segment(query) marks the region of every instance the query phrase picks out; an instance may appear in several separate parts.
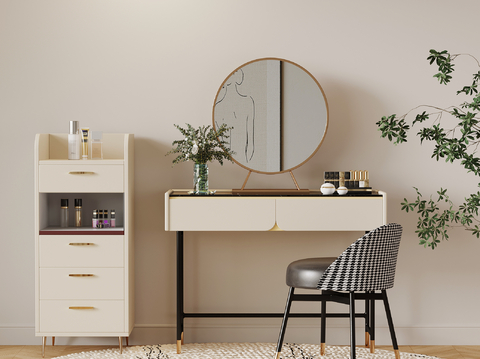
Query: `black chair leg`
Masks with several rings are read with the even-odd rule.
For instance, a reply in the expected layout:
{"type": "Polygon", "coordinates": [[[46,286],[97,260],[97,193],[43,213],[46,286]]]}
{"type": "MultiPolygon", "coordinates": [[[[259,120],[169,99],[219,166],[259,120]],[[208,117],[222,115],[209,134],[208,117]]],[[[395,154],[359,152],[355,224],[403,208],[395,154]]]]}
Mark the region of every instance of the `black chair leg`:
{"type": "MultiPolygon", "coordinates": [[[[375,301],[373,298],[370,302],[370,348],[370,352],[373,353],[375,352],[375,301]]],[[[375,291],[370,292],[375,294],[375,291]]]]}
{"type": "Polygon", "coordinates": [[[388,323],[392,341],[393,348],[395,353],[395,357],[396,359],[400,359],[400,354],[398,348],[397,340],[396,337],[392,318],[388,300],[386,292],[386,290],[382,290],[382,295],[386,313],[388,323]]]}
{"type": "Polygon", "coordinates": [[[326,332],[326,300],[322,300],[321,305],[321,349],[320,353],[322,356],[325,355],[326,332]]]}
{"type": "MultiPolygon", "coordinates": [[[[367,349],[370,345],[370,299],[365,299],[365,347],[367,347],[367,349]]],[[[366,291],[366,294],[369,294],[370,292],[371,291],[366,291]]]]}
{"type": "Polygon", "coordinates": [[[356,344],[355,335],[355,293],[351,290],[349,297],[350,301],[349,305],[350,313],[350,336],[351,352],[350,357],[351,359],[355,359],[356,355],[355,354],[355,342],[356,344]]]}
{"type": "Polygon", "coordinates": [[[284,338],[289,315],[293,297],[294,291],[294,287],[290,287],[287,299],[284,315],[281,327],[277,344],[275,359],[279,359],[283,343],[284,338]]]}

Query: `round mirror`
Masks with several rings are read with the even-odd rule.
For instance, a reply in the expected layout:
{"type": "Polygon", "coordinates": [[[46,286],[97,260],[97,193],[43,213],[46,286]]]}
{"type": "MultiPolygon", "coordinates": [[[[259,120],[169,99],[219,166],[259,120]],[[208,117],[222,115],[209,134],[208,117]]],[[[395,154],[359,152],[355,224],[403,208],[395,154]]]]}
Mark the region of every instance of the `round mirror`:
{"type": "Polygon", "coordinates": [[[317,80],[301,66],[286,60],[274,58],[266,58],[252,61],[241,66],[232,72],[222,84],[216,95],[213,110],[213,125],[215,129],[225,123],[231,128],[228,142],[231,150],[235,152],[232,159],[239,165],[251,171],[270,174],[290,171],[300,166],[314,155],[323,141],[328,125],[328,107],[325,95],[317,80]]]}

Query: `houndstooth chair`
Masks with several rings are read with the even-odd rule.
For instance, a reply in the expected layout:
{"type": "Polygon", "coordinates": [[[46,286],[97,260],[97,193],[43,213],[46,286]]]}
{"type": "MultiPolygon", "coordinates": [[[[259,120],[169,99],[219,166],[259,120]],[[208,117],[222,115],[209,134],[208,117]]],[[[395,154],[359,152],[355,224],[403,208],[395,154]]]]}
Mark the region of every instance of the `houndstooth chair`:
{"type": "Polygon", "coordinates": [[[352,244],[337,258],[312,258],[299,260],[291,263],[287,268],[286,279],[287,284],[290,288],[276,350],[276,359],[280,358],[281,351],[292,301],[321,301],[321,314],[311,316],[321,316],[321,355],[325,355],[326,317],[350,317],[350,331],[351,359],[355,359],[355,317],[365,318],[365,344],[373,354],[375,349],[375,300],[383,300],[396,359],[401,359],[398,347],[386,291],[393,287],[398,251],[403,227],[392,222],[367,233],[352,244]],[[326,313],[326,304],[330,301],[349,305],[349,313],[326,313]],[[295,294],[296,288],[321,290],[321,294],[295,294]],[[365,311],[361,313],[355,313],[355,300],[365,300],[365,311]]]}

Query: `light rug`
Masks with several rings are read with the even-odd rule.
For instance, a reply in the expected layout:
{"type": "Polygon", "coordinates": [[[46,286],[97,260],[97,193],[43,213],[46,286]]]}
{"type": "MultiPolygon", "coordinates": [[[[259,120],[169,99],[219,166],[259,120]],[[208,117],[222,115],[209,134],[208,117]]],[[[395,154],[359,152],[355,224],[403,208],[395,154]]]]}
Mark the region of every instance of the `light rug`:
{"type": "MultiPolygon", "coordinates": [[[[274,357],[276,344],[270,343],[202,343],[200,344],[186,344],[182,346],[182,354],[176,354],[176,344],[169,344],[125,347],[121,355],[118,348],[71,354],[65,356],[57,357],[57,359],[223,359],[227,358],[246,359],[259,359],[268,358],[270,359],[274,357]]],[[[318,359],[322,358],[329,359],[348,359],[350,356],[350,346],[326,346],[326,356],[320,356],[320,346],[309,344],[293,344],[285,343],[282,350],[281,359],[318,359]]],[[[389,351],[376,349],[375,354],[371,354],[367,348],[357,348],[356,355],[358,359],[395,359],[393,351],[389,351]]],[[[435,358],[424,355],[405,353],[401,353],[401,359],[435,358]]]]}

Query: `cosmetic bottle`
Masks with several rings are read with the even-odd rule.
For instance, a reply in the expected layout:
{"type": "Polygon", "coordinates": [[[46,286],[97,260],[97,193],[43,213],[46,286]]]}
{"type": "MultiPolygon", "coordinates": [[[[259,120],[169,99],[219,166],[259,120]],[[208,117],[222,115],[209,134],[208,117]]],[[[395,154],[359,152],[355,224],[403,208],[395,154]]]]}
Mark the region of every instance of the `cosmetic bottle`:
{"type": "Polygon", "coordinates": [[[61,199],[60,221],[60,227],[66,228],[67,226],[68,228],[69,216],[68,199],[61,199]]]}
{"type": "Polygon", "coordinates": [[[88,159],[89,153],[88,149],[89,145],[88,140],[90,133],[90,132],[89,128],[82,128],[81,130],[81,134],[82,154],[82,159],[88,159]]]}
{"type": "Polygon", "coordinates": [[[97,228],[103,228],[103,210],[98,210],[98,219],[97,228]]]}
{"type": "Polygon", "coordinates": [[[103,215],[104,218],[103,221],[104,228],[110,228],[110,225],[108,215],[108,210],[104,210],[103,215]]]}
{"type": "Polygon", "coordinates": [[[359,188],[364,188],[365,186],[364,171],[359,171],[359,188]]]}
{"type": "Polygon", "coordinates": [[[81,227],[82,225],[82,199],[75,199],[75,226],[77,227],[81,227]]]}
{"type": "Polygon", "coordinates": [[[369,175],[368,171],[364,171],[364,177],[365,183],[365,187],[370,187],[369,179],[369,175]]]}
{"type": "Polygon", "coordinates": [[[79,131],[78,126],[78,121],[70,121],[69,133],[68,138],[68,159],[71,160],[79,160],[81,155],[81,143],[79,131]]]}
{"type": "Polygon", "coordinates": [[[115,211],[113,208],[110,212],[110,226],[111,228],[115,228],[116,226],[115,211]]]}
{"type": "Polygon", "coordinates": [[[347,189],[351,188],[351,175],[350,171],[346,171],[345,173],[344,171],[345,182],[345,186],[347,189]]]}
{"type": "Polygon", "coordinates": [[[97,228],[98,224],[98,213],[96,209],[93,210],[92,219],[92,228],[97,228]]]}
{"type": "Polygon", "coordinates": [[[103,159],[102,136],[102,132],[100,131],[92,131],[91,150],[91,158],[94,159],[103,159]]]}

